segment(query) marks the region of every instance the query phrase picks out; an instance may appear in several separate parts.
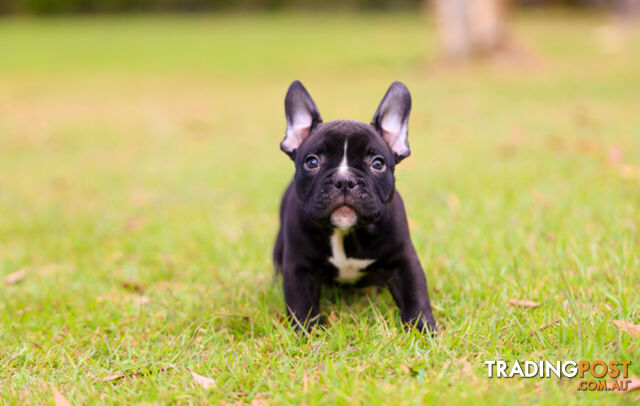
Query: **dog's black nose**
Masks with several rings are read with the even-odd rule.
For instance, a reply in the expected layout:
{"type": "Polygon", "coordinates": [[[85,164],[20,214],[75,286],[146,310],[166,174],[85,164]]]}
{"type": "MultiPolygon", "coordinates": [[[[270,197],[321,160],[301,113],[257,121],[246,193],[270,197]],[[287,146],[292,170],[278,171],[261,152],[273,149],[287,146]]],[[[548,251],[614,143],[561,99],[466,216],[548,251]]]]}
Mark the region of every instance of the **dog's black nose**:
{"type": "Polygon", "coordinates": [[[345,191],[348,189],[352,189],[355,187],[357,183],[355,178],[351,176],[347,175],[339,175],[334,178],[333,184],[336,188],[340,190],[345,191]]]}

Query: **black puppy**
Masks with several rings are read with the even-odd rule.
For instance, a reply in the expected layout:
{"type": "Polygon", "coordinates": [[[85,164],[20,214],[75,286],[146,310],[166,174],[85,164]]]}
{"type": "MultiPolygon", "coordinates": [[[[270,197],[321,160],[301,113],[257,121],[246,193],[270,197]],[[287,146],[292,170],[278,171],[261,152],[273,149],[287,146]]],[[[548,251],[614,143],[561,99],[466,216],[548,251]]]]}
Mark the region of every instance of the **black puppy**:
{"type": "Polygon", "coordinates": [[[289,87],[285,100],[287,126],[286,135],[279,147],[295,161],[295,176],[283,196],[280,213],[281,225],[274,248],[274,264],[282,273],[287,312],[301,324],[309,327],[318,322],[321,285],[349,284],[360,287],[370,285],[387,286],[400,309],[402,321],[422,330],[436,331],[424,273],[410,238],[403,201],[395,189],[394,166],[410,154],[407,138],[408,119],[411,107],[411,96],[405,85],[399,82],[392,83],[374,115],[371,124],[348,120],[338,120],[324,123],[314,102],[301,82],[295,80],[289,87]]]}

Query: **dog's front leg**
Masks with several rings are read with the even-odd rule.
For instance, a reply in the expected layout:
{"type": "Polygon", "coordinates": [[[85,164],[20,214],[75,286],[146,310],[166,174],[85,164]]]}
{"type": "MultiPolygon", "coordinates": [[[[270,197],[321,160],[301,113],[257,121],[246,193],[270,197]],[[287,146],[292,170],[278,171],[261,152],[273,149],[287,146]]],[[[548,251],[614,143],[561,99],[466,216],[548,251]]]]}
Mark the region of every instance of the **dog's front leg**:
{"type": "Polygon", "coordinates": [[[387,284],[390,291],[394,299],[400,310],[402,322],[416,328],[421,331],[429,331],[433,333],[437,332],[435,321],[432,312],[425,276],[417,256],[412,246],[409,254],[404,256],[403,260],[398,264],[398,268],[392,275],[387,284]]]}
{"type": "Polygon", "coordinates": [[[321,288],[319,284],[313,281],[305,270],[297,266],[287,266],[286,263],[283,269],[283,287],[287,312],[293,325],[297,328],[303,327],[309,330],[319,322],[319,300],[321,288]]]}

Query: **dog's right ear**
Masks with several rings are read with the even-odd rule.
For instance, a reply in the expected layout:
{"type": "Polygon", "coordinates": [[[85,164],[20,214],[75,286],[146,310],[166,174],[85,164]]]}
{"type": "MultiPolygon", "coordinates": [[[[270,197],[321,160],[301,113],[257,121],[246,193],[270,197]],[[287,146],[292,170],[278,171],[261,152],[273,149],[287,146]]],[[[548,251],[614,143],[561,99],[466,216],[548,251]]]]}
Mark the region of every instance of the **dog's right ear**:
{"type": "Polygon", "coordinates": [[[286,135],[284,139],[280,144],[280,148],[292,158],[290,159],[295,159],[295,153],[300,145],[311,133],[316,126],[323,121],[316,105],[307,91],[300,81],[296,80],[290,85],[285,98],[285,111],[287,124],[286,135]]]}
{"type": "Polygon", "coordinates": [[[371,124],[376,128],[384,140],[389,146],[394,154],[397,163],[410,155],[409,145],[407,140],[408,132],[408,121],[411,108],[411,96],[406,86],[400,82],[393,82],[390,86],[382,100],[374,116],[371,124]]]}

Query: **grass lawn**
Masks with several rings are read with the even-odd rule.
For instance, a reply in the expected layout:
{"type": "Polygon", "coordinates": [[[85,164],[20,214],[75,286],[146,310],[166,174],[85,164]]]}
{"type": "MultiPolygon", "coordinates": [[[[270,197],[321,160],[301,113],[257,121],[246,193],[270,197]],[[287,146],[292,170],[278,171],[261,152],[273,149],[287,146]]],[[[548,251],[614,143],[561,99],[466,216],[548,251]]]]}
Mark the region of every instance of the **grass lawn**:
{"type": "Polygon", "coordinates": [[[437,53],[433,23],[423,17],[408,15],[290,15],[117,17],[61,19],[0,19],[0,400],[8,404],[52,404],[54,388],[75,404],[185,403],[396,404],[630,404],[640,401],[639,393],[577,392],[578,379],[488,379],[484,360],[631,360],[630,375],[640,376],[639,339],[614,327],[612,320],[640,322],[640,36],[634,32],[625,43],[603,27],[604,17],[535,13],[516,16],[515,29],[535,62],[524,68],[496,65],[450,70],[434,65],[437,53]],[[370,290],[355,296],[338,295],[322,303],[328,327],[308,338],[293,333],[283,321],[284,303],[279,279],[274,281],[270,260],[280,195],[294,171],[291,162],[277,147],[284,134],[283,97],[289,82],[300,78],[312,94],[325,120],[348,118],[369,121],[388,84],[401,79],[412,91],[414,104],[409,135],[413,153],[395,173],[410,217],[412,236],[426,272],[440,335],[434,340],[401,330],[398,312],[387,290],[370,290]],[[216,388],[198,386],[190,371],[215,380],[216,388]],[[539,308],[512,307],[510,298],[540,302],[539,308]]]}

